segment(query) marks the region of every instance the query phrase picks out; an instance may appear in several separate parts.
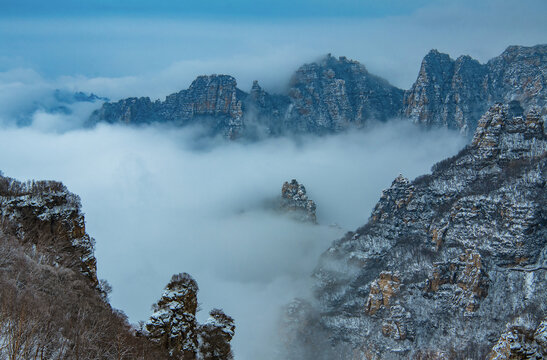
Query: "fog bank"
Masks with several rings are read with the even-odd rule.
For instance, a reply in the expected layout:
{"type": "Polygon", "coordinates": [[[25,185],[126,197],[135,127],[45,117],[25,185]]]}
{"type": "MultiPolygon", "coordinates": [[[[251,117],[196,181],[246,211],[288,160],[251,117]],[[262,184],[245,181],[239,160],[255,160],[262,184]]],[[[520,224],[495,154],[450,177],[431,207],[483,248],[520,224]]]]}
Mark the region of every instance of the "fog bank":
{"type": "MultiPolygon", "coordinates": [[[[411,178],[427,172],[433,163],[457,152],[464,144],[464,138],[445,131],[424,132],[409,124],[396,122],[376,126],[365,131],[318,138],[304,138],[297,142],[287,139],[272,139],[250,144],[211,141],[197,145],[193,140],[193,130],[156,127],[132,128],[102,125],[92,130],[49,132],[46,119],[39,126],[3,129],[0,133],[1,168],[6,175],[22,179],[54,179],[63,181],[71,191],[81,196],[89,233],[95,237],[99,276],[108,280],[114,288],[111,298],[112,305],[124,311],[134,323],[151,315],[150,305],[156,301],[173,273],[188,272],[196,278],[200,287],[201,317],[205,317],[211,308],[220,307],[235,318],[237,327],[234,348],[237,359],[271,359],[275,357],[275,328],[279,307],[294,297],[306,295],[311,273],[321,252],[345,232],[364,224],[381,193],[399,173],[411,178]],[[282,182],[295,178],[306,186],[309,197],[317,201],[319,225],[300,224],[263,205],[280,196],[282,182]]],[[[63,119],[53,119],[53,124],[62,123],[63,119]]]]}

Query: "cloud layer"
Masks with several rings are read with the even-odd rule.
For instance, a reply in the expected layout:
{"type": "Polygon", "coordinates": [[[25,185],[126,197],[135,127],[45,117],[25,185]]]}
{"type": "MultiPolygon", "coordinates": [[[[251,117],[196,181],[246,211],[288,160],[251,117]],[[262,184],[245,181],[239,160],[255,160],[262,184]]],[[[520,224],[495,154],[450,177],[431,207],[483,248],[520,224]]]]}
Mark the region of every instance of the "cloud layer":
{"type": "MultiPolygon", "coordinates": [[[[40,127],[11,128],[0,131],[0,149],[4,174],[22,179],[59,179],[81,196],[89,233],[96,238],[99,276],[108,279],[113,286],[112,305],[126,312],[134,323],[150,316],[150,308],[173,273],[188,272],[195,276],[201,288],[199,296],[203,317],[212,307],[221,307],[236,319],[238,327],[234,345],[238,359],[275,358],[275,336],[279,307],[294,297],[306,295],[310,274],[321,252],[345,232],[364,224],[381,192],[400,173],[412,178],[427,171],[434,162],[454,153],[463,145],[464,138],[445,132],[423,132],[406,123],[379,125],[363,132],[319,138],[304,138],[297,142],[286,139],[275,139],[253,144],[216,142],[195,144],[191,130],[152,127],[139,129],[105,126],[86,131],[44,132],[43,120],[40,127]],[[282,183],[293,178],[305,184],[310,197],[317,201],[319,226],[296,223],[265,206],[279,196],[282,183]]],[[[64,119],[53,119],[55,125],[64,119]]]]}

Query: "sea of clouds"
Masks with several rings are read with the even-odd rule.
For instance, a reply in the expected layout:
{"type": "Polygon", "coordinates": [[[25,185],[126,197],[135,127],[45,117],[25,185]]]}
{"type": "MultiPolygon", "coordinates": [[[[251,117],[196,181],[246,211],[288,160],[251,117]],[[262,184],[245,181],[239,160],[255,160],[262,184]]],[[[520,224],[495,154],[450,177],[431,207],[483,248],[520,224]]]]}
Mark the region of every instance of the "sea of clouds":
{"type": "Polygon", "coordinates": [[[210,308],[220,307],[236,319],[235,356],[240,360],[276,358],[277,324],[281,307],[297,296],[306,296],[310,288],[310,276],[321,253],[327,249],[332,241],[364,224],[382,192],[399,173],[411,179],[428,172],[432,164],[455,153],[467,143],[460,135],[442,130],[424,131],[403,120],[373,125],[364,130],[323,137],[279,138],[248,143],[202,138],[198,128],[179,129],[166,126],[128,127],[101,124],[93,128],[81,127],[100,102],[59,103],[54,91],[82,91],[116,99],[128,96],[149,96],[155,99],[186,87],[199,74],[225,73],[234,75],[244,91],[257,78],[268,91],[283,92],[296,68],[329,52],[362,61],[372,73],[383,76],[396,85],[407,89],[418,74],[420,61],[429,49],[437,48],[454,56],[470,54],[483,62],[500,53],[509,44],[533,45],[544,40],[547,23],[543,20],[542,2],[530,1],[535,7],[512,2],[488,1],[440,6],[430,5],[410,15],[376,19],[233,22],[222,20],[136,18],[0,19],[0,169],[5,175],[21,179],[58,179],[81,197],[88,233],[95,238],[99,276],[112,283],[111,305],[125,312],[133,323],[146,319],[173,273],[188,272],[199,282],[200,320],[204,321],[210,308]],[[319,225],[297,223],[271,207],[279,196],[283,182],[295,178],[306,186],[309,197],[316,201],[319,225]]]}
{"type": "Polygon", "coordinates": [[[71,104],[72,114],[49,113],[37,109],[31,116],[31,126],[5,126],[0,132],[1,168],[5,175],[21,179],[58,179],[81,197],[89,234],[95,238],[99,277],[107,279],[113,287],[111,304],[125,312],[133,323],[146,319],[151,314],[150,307],[161,295],[163,287],[174,273],[187,272],[196,278],[200,287],[200,319],[204,321],[212,307],[220,307],[236,319],[237,329],[234,346],[237,359],[275,359],[277,327],[280,308],[296,296],[305,297],[310,289],[310,276],[320,255],[333,240],[365,223],[380,194],[400,172],[411,179],[428,171],[433,163],[457,152],[466,142],[460,135],[444,131],[424,131],[406,122],[378,124],[365,130],[324,137],[280,138],[251,143],[244,143],[198,137],[199,129],[179,129],[162,126],[132,127],[101,125],[91,129],[75,127],[92,110],[93,104],[71,104]],[[294,178],[306,185],[309,197],[317,202],[318,225],[298,223],[276,211],[274,204],[279,197],[283,182],[294,178]]]}

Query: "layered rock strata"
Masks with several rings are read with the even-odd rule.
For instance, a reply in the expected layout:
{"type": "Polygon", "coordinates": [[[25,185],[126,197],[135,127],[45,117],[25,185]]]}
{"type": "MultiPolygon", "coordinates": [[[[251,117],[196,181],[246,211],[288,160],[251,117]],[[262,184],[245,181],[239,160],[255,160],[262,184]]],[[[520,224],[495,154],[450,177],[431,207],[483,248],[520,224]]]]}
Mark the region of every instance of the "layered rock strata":
{"type": "Polygon", "coordinates": [[[314,201],[308,198],[305,187],[294,179],[289,182],[285,182],[282,187],[280,207],[282,211],[289,213],[291,217],[303,222],[317,223],[316,214],[316,205],[314,201]]]}
{"type": "Polygon", "coordinates": [[[547,191],[547,137],[539,109],[524,111],[517,102],[505,105],[497,104],[489,109],[479,121],[472,143],[455,156],[435,165],[431,174],[410,181],[400,176],[384,191],[367,224],[337,241],[323,254],[315,272],[315,294],[312,302],[299,301],[291,305],[287,325],[293,335],[301,334],[297,345],[292,339],[288,358],[299,359],[426,359],[487,358],[517,358],[497,356],[518,341],[543,357],[546,350],[540,346],[542,335],[531,337],[547,311],[547,191]],[[535,325],[516,334],[508,324],[523,316],[535,325]]]}
{"type": "Polygon", "coordinates": [[[532,47],[510,46],[499,56],[492,59],[485,64],[481,64],[468,56],[461,56],[454,60],[447,55],[434,50],[430,51],[423,60],[418,77],[411,89],[405,92],[403,115],[415,122],[430,127],[445,127],[459,130],[465,134],[473,134],[480,116],[495,102],[519,101],[525,109],[532,105],[543,106],[547,103],[547,45],[538,45],[532,47]]]}

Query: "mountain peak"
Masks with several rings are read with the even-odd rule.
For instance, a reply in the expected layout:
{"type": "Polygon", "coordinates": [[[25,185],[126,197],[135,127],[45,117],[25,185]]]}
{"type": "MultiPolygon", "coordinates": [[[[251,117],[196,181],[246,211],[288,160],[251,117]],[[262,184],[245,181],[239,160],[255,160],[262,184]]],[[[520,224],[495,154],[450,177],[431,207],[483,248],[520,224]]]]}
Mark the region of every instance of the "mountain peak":
{"type": "Polygon", "coordinates": [[[499,56],[490,60],[484,65],[466,55],[460,56],[454,61],[448,55],[432,50],[424,57],[418,77],[410,90],[405,93],[403,114],[409,117],[413,122],[423,124],[429,127],[438,126],[460,130],[463,134],[472,135],[482,114],[491,106],[497,102],[508,103],[513,100],[518,100],[523,108],[535,105],[543,106],[547,101],[547,87],[544,74],[547,70],[547,45],[537,45],[532,47],[518,46],[510,46],[499,56]]]}
{"type": "Polygon", "coordinates": [[[442,127],[459,130],[463,135],[472,135],[482,114],[496,102],[508,103],[517,99],[525,110],[532,106],[544,106],[547,102],[547,87],[544,75],[547,71],[547,45],[538,45],[533,47],[509,46],[503,54],[483,64],[467,55],[462,55],[455,60],[433,48],[423,59],[417,79],[410,90],[404,91],[391,85],[387,81],[369,73],[363,64],[342,56],[336,57],[329,53],[315,62],[302,65],[294,74],[287,94],[275,95],[267,94],[255,81],[249,94],[238,89],[236,79],[229,75],[215,74],[198,76],[187,89],[168,96],[165,102],[151,102],[149,98],[123,99],[115,103],[106,103],[90,117],[90,123],[101,121],[135,124],[157,122],[169,122],[181,126],[198,122],[213,134],[221,133],[232,139],[235,134],[252,137],[258,134],[276,135],[285,134],[327,134],[362,127],[371,120],[385,121],[402,115],[414,122],[429,127],[442,127]]]}
{"type": "Polygon", "coordinates": [[[547,44],[538,44],[534,46],[511,45],[506,48],[500,56],[505,58],[510,57],[517,55],[525,55],[523,56],[537,55],[539,54],[544,56],[547,52],[547,44]]]}
{"type": "Polygon", "coordinates": [[[190,89],[199,88],[205,86],[218,85],[229,86],[235,88],[237,85],[237,81],[233,76],[220,74],[221,75],[215,74],[210,75],[200,75],[194,80],[190,86],[190,89]]]}
{"type": "Polygon", "coordinates": [[[450,63],[454,61],[448,54],[440,52],[436,49],[432,49],[427,53],[422,62],[422,67],[432,64],[437,63],[450,63]]]}

